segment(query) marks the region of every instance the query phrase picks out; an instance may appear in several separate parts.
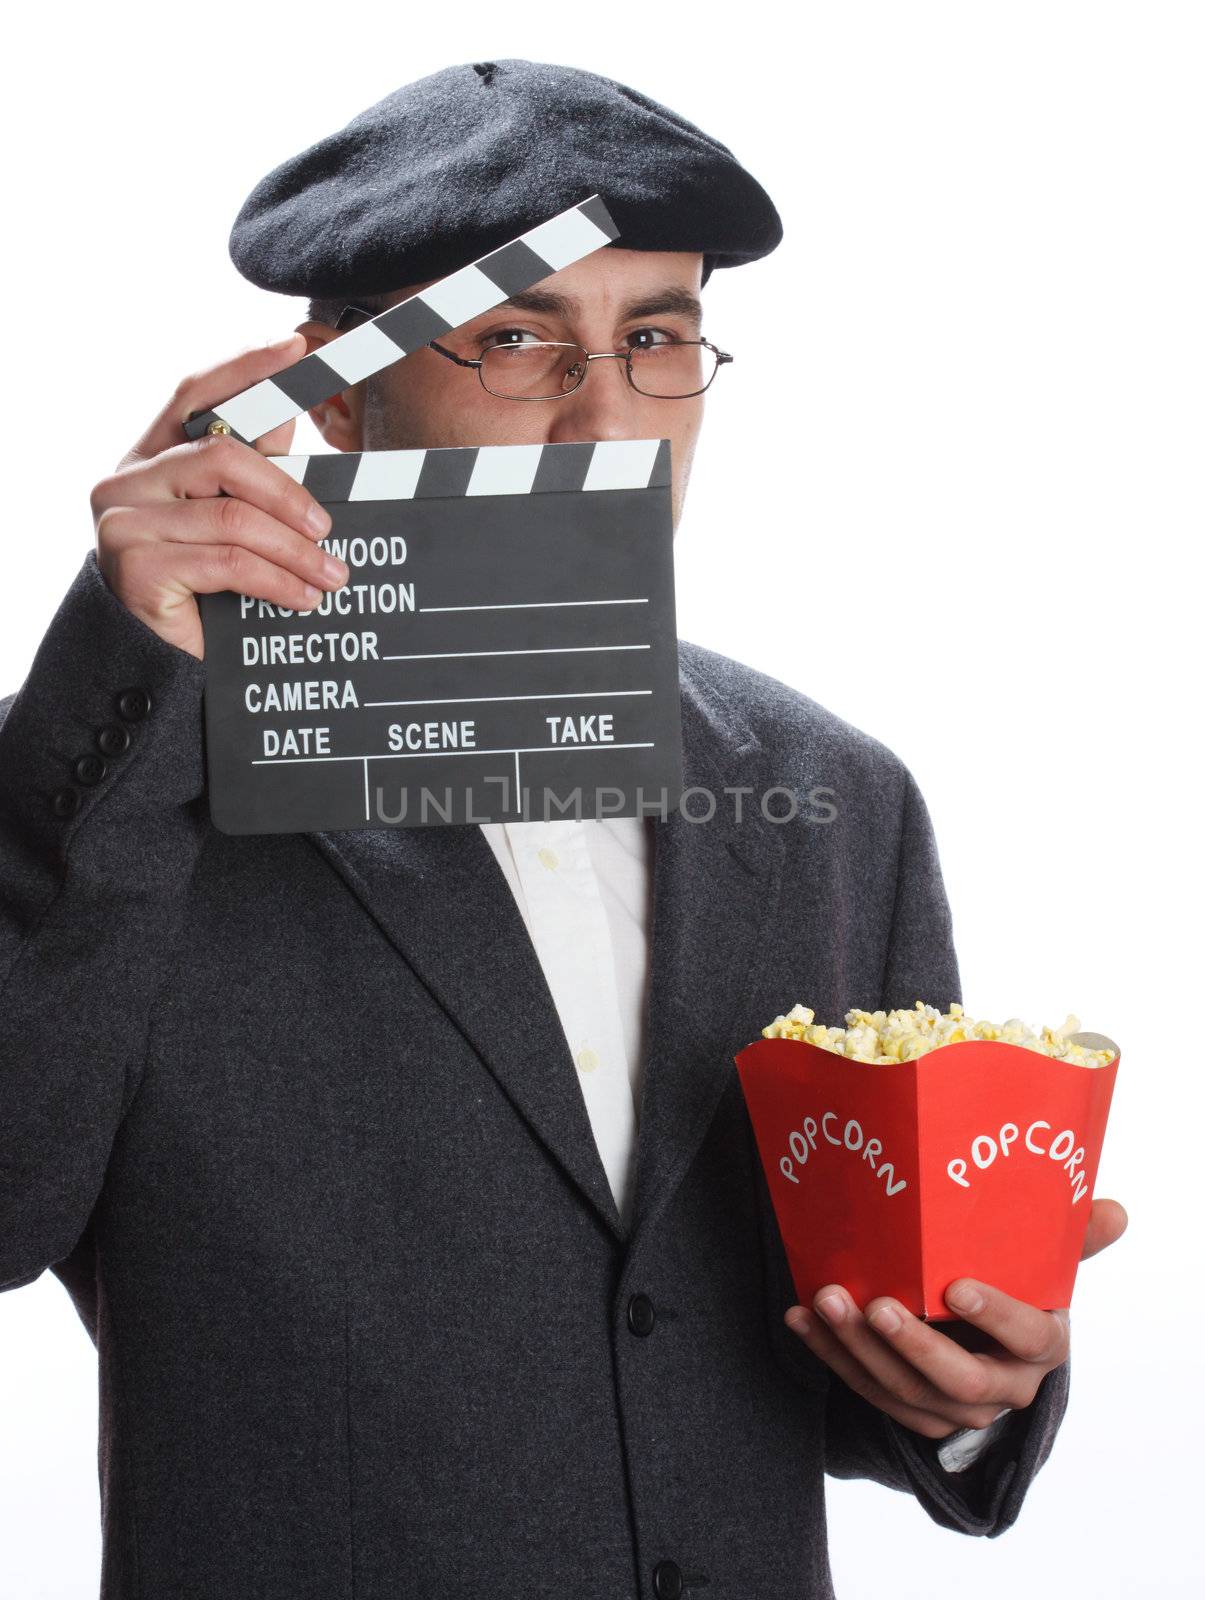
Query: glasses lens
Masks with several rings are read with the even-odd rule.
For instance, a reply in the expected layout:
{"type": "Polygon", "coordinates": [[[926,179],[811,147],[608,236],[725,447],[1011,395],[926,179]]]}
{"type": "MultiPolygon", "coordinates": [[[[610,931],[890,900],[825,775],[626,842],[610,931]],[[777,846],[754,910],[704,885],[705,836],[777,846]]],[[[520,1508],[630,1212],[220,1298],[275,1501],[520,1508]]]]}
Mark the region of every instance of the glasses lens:
{"type": "Polygon", "coordinates": [[[639,391],[648,395],[667,398],[686,397],[705,389],[713,378],[718,364],[714,353],[702,344],[687,342],[668,342],[634,349],[631,358],[632,382],[639,391]]]}
{"type": "Polygon", "coordinates": [[[481,374],[485,387],[500,397],[519,399],[555,398],[569,392],[579,384],[586,370],[586,351],[577,345],[530,342],[523,344],[492,346],[483,351],[481,374]]]}

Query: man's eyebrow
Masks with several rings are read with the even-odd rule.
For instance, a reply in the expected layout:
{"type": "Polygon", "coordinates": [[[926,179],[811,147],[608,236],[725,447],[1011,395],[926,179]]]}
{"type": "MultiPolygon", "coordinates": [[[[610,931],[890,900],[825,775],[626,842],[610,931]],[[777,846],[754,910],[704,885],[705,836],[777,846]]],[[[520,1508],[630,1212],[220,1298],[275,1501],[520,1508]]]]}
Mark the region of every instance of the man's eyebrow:
{"type": "Polygon", "coordinates": [[[653,292],[645,298],[629,301],[622,309],[621,320],[665,314],[680,315],[692,321],[696,327],[701,325],[703,313],[702,303],[696,295],[686,289],[676,286],[653,292]]]}
{"type": "MultiPolygon", "coordinates": [[[[620,310],[620,320],[627,321],[637,317],[669,314],[687,317],[696,327],[701,325],[703,308],[700,299],[690,291],[678,286],[668,286],[627,302],[620,310]]],[[[580,301],[574,297],[535,287],[517,293],[493,308],[494,312],[505,308],[557,316],[567,320],[580,311],[580,301]]]]}

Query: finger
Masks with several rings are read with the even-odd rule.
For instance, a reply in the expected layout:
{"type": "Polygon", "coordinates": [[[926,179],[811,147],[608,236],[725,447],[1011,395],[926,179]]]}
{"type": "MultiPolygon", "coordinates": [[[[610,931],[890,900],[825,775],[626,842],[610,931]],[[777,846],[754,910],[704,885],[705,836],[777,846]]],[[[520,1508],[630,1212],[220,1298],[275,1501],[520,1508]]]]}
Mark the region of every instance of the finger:
{"type": "Polygon", "coordinates": [[[269,457],[287,455],[291,453],[293,436],[297,419],[293,418],[261,436],[255,443],[254,447],[258,453],[269,457]]]}
{"type": "Polygon", "coordinates": [[[331,527],[331,517],[313,495],[284,470],[248,446],[228,436],[211,436],[172,448],[155,459],[127,467],[97,484],[92,493],[93,515],[97,518],[112,506],[159,505],[224,495],[247,502],[313,539],[325,537],[331,527]]]}
{"type": "Polygon", "coordinates": [[[863,1364],[812,1309],[795,1306],[786,1315],[787,1323],[811,1350],[833,1370],[851,1390],[907,1427],[932,1439],[945,1438],[959,1427],[975,1425],[963,1416],[943,1414],[957,1408],[946,1407],[939,1411],[916,1405],[900,1398],[863,1364]]]}
{"type": "Polygon", "coordinates": [[[1046,1370],[1062,1363],[1069,1353],[1069,1319],[1031,1305],[977,1280],[961,1279],[954,1281],[945,1292],[945,1301],[956,1314],[994,1338],[1010,1355],[1046,1370]]]}
{"type": "Polygon", "coordinates": [[[1081,1260],[1087,1259],[1115,1242],[1124,1232],[1128,1225],[1128,1215],[1119,1202],[1111,1199],[1100,1199],[1092,1202],[1081,1260]]]}
{"type": "Polygon", "coordinates": [[[116,506],[101,516],[97,532],[111,558],[136,545],[163,541],[177,551],[184,544],[240,545],[310,584],[328,588],[340,588],[350,575],[347,565],[313,541],[243,500],[225,497],[196,501],[179,500],[153,506],[116,506]]]}
{"type": "MultiPolygon", "coordinates": [[[[958,1322],[948,1330],[928,1325],[895,1300],[882,1298],[868,1302],[864,1311],[867,1328],[946,1399],[987,1413],[972,1426],[984,1426],[1004,1409],[1029,1406],[1041,1380],[1044,1369],[1010,1354],[1001,1354],[999,1343],[980,1330],[958,1322]],[[977,1347],[976,1340],[995,1349],[977,1347]],[[962,1330],[973,1336],[967,1340],[962,1330]]],[[[877,1368],[877,1360],[871,1355],[867,1363],[877,1368]]]]}
{"type": "Polygon", "coordinates": [[[130,545],[108,556],[106,577],[120,593],[127,607],[153,626],[156,620],[169,616],[182,604],[194,604],[193,596],[230,590],[304,614],[320,604],[324,591],[308,584],[300,577],[239,544],[173,544],[160,540],[130,545]]]}
{"type": "Polygon", "coordinates": [[[1027,1404],[1032,1395],[1022,1393],[1024,1382],[1016,1386],[1009,1381],[1028,1374],[1009,1372],[999,1364],[966,1351],[937,1330],[922,1323],[896,1302],[881,1299],[868,1302],[867,1313],[888,1305],[901,1316],[900,1331],[889,1336],[881,1335],[844,1290],[832,1285],[820,1291],[815,1300],[827,1318],[829,1299],[836,1294],[845,1309],[841,1322],[830,1325],[830,1331],[890,1395],[908,1405],[942,1415],[962,1426],[984,1426],[1006,1405],[1027,1404]]]}
{"type": "Polygon", "coordinates": [[[237,355],[183,379],[166,405],[154,419],[120,465],[152,458],[185,440],[183,424],[192,413],[212,408],[264,379],[292,365],[305,353],[305,336],[295,331],[286,338],[258,347],[249,347],[237,355]]]}

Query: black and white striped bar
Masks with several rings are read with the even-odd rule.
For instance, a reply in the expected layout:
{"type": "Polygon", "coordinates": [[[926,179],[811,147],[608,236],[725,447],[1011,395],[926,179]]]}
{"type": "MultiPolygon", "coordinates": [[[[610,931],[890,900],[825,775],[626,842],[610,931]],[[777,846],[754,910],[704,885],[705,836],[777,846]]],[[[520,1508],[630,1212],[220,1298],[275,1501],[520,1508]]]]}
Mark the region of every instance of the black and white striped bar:
{"type": "Polygon", "coordinates": [[[201,437],[216,420],[249,445],[268,432],[461,325],[617,238],[619,231],[597,193],[320,347],[282,372],[261,381],[219,405],[188,419],[182,426],[188,438],[201,437]]]}
{"type": "Polygon", "coordinates": [[[567,443],[421,449],[268,457],[322,503],[419,499],[435,496],[482,496],[668,487],[671,482],[671,444],[666,438],[567,443]]]}

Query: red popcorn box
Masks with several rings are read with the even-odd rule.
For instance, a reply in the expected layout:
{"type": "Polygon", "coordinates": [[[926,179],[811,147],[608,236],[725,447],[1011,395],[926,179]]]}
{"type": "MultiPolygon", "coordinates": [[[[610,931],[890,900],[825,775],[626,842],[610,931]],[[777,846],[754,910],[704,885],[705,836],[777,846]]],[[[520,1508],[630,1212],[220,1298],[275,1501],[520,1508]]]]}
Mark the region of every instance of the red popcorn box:
{"type": "MultiPolygon", "coordinates": [[[[1001,1041],[972,1040],[939,1046],[908,1061],[886,1063],[860,1062],[809,1042],[762,1036],[734,1057],[799,1302],[808,1307],[821,1286],[840,1282],[859,1306],[887,1294],[927,1321],[954,1320],[943,1293],[956,1278],[973,1277],[1044,1310],[1070,1306],[1120,1054],[1103,1066],[1084,1066],[1001,1041]]],[[[1094,1049],[1118,1047],[1103,1035],[1080,1032],[1069,1038],[1094,1049]]]]}

